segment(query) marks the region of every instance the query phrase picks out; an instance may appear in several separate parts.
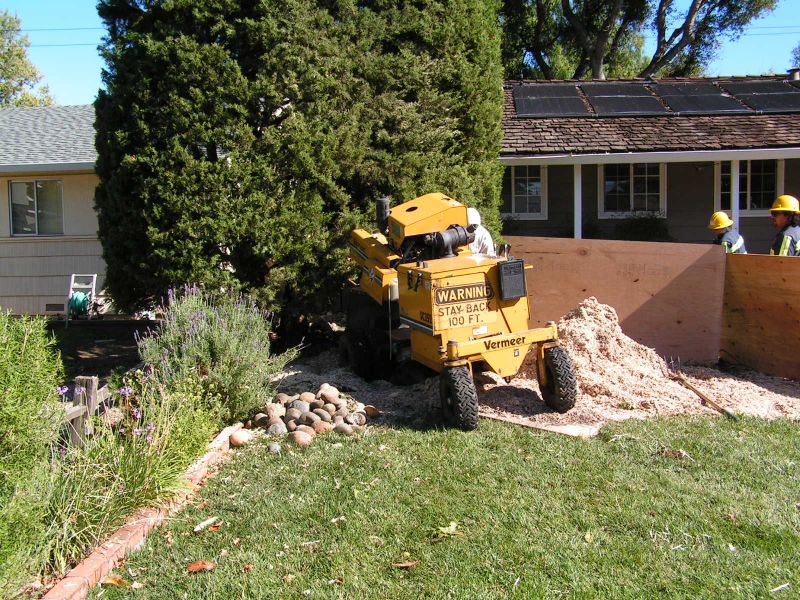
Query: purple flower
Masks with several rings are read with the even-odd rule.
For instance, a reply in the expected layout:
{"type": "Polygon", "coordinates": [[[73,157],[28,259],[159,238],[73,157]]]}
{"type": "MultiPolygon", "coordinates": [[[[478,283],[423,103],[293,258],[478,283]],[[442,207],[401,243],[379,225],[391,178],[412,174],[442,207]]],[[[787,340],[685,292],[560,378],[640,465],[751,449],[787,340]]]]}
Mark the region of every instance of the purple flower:
{"type": "Polygon", "coordinates": [[[123,427],[122,426],[119,430],[120,435],[121,434],[124,434],[126,431],[127,430],[123,427]]]}
{"type": "Polygon", "coordinates": [[[141,417],[141,411],[138,407],[134,407],[132,410],[132,414],[134,419],[138,421],[141,417]]]}
{"type": "Polygon", "coordinates": [[[68,386],[62,386],[58,387],[57,385],[56,390],[57,392],[60,396],[64,396],[68,391],[68,386]]]}
{"type": "Polygon", "coordinates": [[[74,390],[74,394],[76,395],[80,395],[84,393],[85,393],[85,388],[82,386],[75,386],[74,390]]]}
{"type": "Polygon", "coordinates": [[[140,437],[142,433],[142,430],[139,428],[135,428],[133,432],[135,438],[136,437],[140,437]]]}
{"type": "Polygon", "coordinates": [[[64,447],[60,447],[58,450],[59,455],[63,457],[66,453],[66,448],[64,447]]]}
{"type": "Polygon", "coordinates": [[[155,429],[155,425],[152,423],[148,423],[147,428],[146,426],[146,431],[149,433],[153,432],[155,429]]]}
{"type": "Polygon", "coordinates": [[[146,441],[147,443],[151,443],[152,441],[152,435],[147,435],[146,437],[146,441]]]}
{"type": "Polygon", "coordinates": [[[132,394],[133,394],[133,389],[129,386],[125,386],[123,387],[118,389],[118,393],[121,395],[126,397],[132,394]]]}

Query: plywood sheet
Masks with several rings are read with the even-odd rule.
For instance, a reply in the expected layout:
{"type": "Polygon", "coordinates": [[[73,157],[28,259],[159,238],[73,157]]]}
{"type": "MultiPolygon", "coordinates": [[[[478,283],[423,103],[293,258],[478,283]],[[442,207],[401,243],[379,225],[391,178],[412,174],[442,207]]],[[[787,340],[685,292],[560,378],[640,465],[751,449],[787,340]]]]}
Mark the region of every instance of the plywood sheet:
{"type": "Polygon", "coordinates": [[[721,247],[712,245],[563,239],[522,236],[507,236],[505,240],[512,245],[511,255],[524,259],[533,269],[526,271],[529,299],[531,303],[531,326],[538,326],[550,320],[557,320],[587,297],[594,296],[601,302],[613,306],[617,312],[624,332],[637,341],[653,348],[664,357],[678,357],[685,362],[708,362],[717,360],[720,345],[722,301],[724,284],[725,256],[721,247]]]}
{"type": "Polygon", "coordinates": [[[745,365],[767,374],[800,380],[800,258],[759,255],[729,255],[727,261],[721,344],[721,357],[732,362],[745,365]]]}

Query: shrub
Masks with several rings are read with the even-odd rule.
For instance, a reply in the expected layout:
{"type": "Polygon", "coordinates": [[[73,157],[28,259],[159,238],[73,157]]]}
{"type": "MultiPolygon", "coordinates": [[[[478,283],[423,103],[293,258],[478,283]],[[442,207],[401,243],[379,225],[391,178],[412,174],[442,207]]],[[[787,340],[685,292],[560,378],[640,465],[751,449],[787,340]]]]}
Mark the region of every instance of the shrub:
{"type": "Polygon", "coordinates": [[[44,535],[44,515],[47,499],[47,483],[50,465],[50,448],[57,437],[60,424],[56,390],[61,378],[62,366],[42,319],[16,318],[7,313],[0,313],[0,597],[9,597],[25,578],[31,577],[39,565],[37,553],[44,535]]]}
{"type": "Polygon", "coordinates": [[[642,215],[625,219],[619,222],[615,228],[615,239],[633,241],[674,241],[674,238],[669,234],[667,220],[657,215],[642,215]]]}
{"type": "Polygon", "coordinates": [[[98,423],[96,434],[83,449],[69,448],[60,462],[53,482],[47,520],[52,525],[47,533],[47,569],[54,573],[62,573],[118,526],[137,508],[153,504],[174,494],[181,486],[186,467],[206,449],[209,440],[222,424],[219,398],[198,377],[189,377],[176,383],[175,389],[168,391],[153,377],[138,371],[117,391],[122,419],[112,427],[98,423]]]}
{"type": "Polygon", "coordinates": [[[270,355],[270,327],[265,314],[257,308],[251,299],[226,295],[213,297],[191,287],[186,287],[181,294],[170,293],[169,304],[162,308],[165,316],[157,331],[143,337],[138,344],[141,358],[153,368],[159,379],[170,388],[189,377],[198,377],[206,382],[221,396],[223,416],[226,421],[246,418],[263,405],[265,397],[275,392],[271,380],[296,354],[292,351],[279,355],[270,355]]]}

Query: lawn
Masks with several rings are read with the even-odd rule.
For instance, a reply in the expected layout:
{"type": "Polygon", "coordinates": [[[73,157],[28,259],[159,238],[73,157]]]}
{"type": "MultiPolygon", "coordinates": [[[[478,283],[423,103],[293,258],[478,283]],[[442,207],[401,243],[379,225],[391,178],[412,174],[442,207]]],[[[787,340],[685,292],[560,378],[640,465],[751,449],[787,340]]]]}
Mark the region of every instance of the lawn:
{"type": "Polygon", "coordinates": [[[269,454],[265,440],[243,449],[205,486],[195,503],[152,534],[141,550],[129,557],[119,575],[137,588],[107,587],[93,597],[169,599],[182,598],[511,598],[610,597],[618,598],[797,597],[800,581],[797,565],[800,554],[800,423],[746,419],[737,423],[717,418],[680,418],[606,426],[598,439],[581,440],[484,420],[476,433],[372,426],[359,438],[323,437],[305,451],[283,447],[282,455],[269,454]],[[189,573],[186,566],[200,559],[216,564],[214,571],[189,573]],[[222,524],[193,534],[194,526],[213,516],[222,524]]]}

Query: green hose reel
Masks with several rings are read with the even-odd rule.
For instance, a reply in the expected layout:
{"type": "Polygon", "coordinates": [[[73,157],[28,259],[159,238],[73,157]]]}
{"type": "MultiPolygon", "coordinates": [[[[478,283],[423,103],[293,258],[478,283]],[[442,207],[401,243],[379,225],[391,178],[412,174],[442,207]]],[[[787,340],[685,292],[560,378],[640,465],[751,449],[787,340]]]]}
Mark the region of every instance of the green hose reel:
{"type": "Polygon", "coordinates": [[[70,319],[70,317],[74,318],[80,315],[88,314],[89,304],[89,298],[86,293],[79,291],[75,291],[70,296],[67,303],[66,320],[65,326],[67,326],[70,319]]]}

